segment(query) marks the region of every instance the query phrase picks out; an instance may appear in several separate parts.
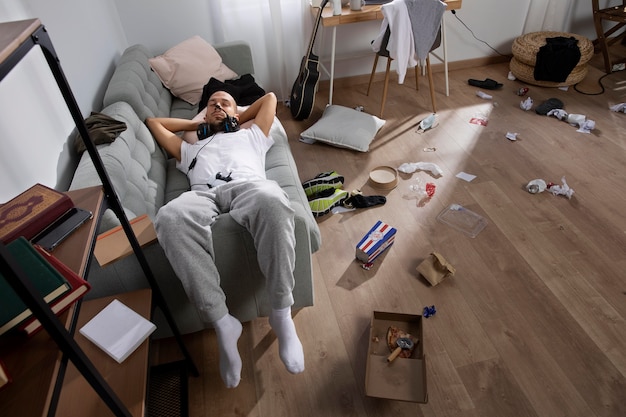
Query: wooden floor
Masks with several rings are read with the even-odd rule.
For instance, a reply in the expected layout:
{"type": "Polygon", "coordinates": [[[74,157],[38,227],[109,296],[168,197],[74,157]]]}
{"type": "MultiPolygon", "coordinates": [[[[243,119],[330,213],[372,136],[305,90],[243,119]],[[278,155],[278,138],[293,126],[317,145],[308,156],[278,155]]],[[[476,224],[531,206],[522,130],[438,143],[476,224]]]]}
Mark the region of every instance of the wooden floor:
{"type": "MultiPolygon", "coordinates": [[[[225,390],[219,376],[217,350],[213,331],[184,336],[201,371],[200,378],[190,378],[190,416],[321,417],[471,416],[476,417],[626,417],[626,114],[611,112],[608,106],[626,101],[626,71],[603,78],[605,93],[598,95],[531,86],[528,95],[538,104],[553,96],[562,100],[568,113],[582,114],[597,123],[590,135],[557,119],[521,110],[516,91],[525,84],[507,79],[508,63],[450,72],[450,97],[445,97],[442,73],[436,73],[438,127],[424,133],[416,133],[416,124],[431,112],[426,78],[417,94],[410,79],[403,85],[391,82],[385,115],[386,123],[366,154],[318,144],[308,145],[298,141],[299,133],[318,119],[328,98],[327,89],[320,88],[312,116],[305,122],[293,122],[287,108],[279,108],[303,181],[325,171],[336,170],[345,176],[345,189],[361,189],[365,195],[387,195],[386,205],[319,218],[324,245],[314,256],[315,306],[298,311],[294,318],[305,350],[306,372],[295,376],[286,372],[278,356],[277,343],[265,318],[245,324],[239,347],[244,363],[243,380],[237,389],[225,390]],[[427,358],[428,404],[419,404],[366,397],[364,385],[370,318],[374,310],[418,314],[429,305],[436,305],[437,315],[424,320],[424,348],[427,358]],[[379,218],[398,228],[396,242],[370,271],[365,270],[354,259],[356,243],[379,218]],[[443,177],[433,178],[425,170],[401,176],[398,188],[384,194],[368,186],[368,171],[377,166],[421,161],[435,163],[444,171],[443,177]],[[486,218],[489,225],[474,239],[436,220],[436,216],[451,203],[458,203],[486,218]],[[439,251],[456,269],[456,274],[433,288],[415,272],[416,266],[433,251],[439,251]],[[529,180],[539,178],[559,184],[563,176],[575,193],[572,199],[547,193],[531,195],[524,188],[529,180]],[[437,185],[434,198],[421,207],[406,196],[408,184],[417,178],[437,185]],[[492,101],[479,98],[466,80],[492,78],[505,84],[501,91],[485,91],[493,96],[492,101]],[[489,118],[487,127],[468,122],[476,114],[489,118]],[[471,183],[455,177],[461,171],[477,176],[471,183]],[[517,142],[505,138],[506,132],[519,133],[517,142]]],[[[350,107],[363,106],[366,112],[378,114],[382,82],[377,82],[368,98],[366,76],[355,84],[335,89],[334,103],[350,107]]],[[[577,88],[591,93],[600,91],[601,61],[595,55],[587,78],[577,88]]],[[[176,351],[170,340],[156,342],[154,352],[159,362],[176,357],[176,351]]]]}

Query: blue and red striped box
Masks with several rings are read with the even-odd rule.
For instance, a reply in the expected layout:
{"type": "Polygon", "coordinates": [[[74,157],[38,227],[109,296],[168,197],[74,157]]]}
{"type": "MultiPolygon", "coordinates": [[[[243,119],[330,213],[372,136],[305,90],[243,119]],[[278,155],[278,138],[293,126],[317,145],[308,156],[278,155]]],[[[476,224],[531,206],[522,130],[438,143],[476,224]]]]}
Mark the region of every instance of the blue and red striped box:
{"type": "Polygon", "coordinates": [[[397,230],[386,223],[379,220],[370,230],[356,246],[356,258],[361,261],[366,263],[370,263],[390,246],[393,244],[397,230]]]}

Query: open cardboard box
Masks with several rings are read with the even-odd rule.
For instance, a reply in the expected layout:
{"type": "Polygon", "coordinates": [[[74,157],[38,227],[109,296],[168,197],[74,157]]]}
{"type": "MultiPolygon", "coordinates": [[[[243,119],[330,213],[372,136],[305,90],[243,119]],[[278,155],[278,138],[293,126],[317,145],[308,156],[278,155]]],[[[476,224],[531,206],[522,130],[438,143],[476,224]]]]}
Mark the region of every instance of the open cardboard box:
{"type": "Polygon", "coordinates": [[[423,353],[423,342],[422,315],[417,315],[374,311],[371,323],[369,345],[366,369],[365,391],[367,396],[413,402],[424,403],[428,401],[426,373],[426,359],[423,353]],[[390,326],[395,326],[419,340],[410,358],[403,358],[399,357],[389,363],[387,359],[391,352],[387,344],[387,331],[390,326]]]}

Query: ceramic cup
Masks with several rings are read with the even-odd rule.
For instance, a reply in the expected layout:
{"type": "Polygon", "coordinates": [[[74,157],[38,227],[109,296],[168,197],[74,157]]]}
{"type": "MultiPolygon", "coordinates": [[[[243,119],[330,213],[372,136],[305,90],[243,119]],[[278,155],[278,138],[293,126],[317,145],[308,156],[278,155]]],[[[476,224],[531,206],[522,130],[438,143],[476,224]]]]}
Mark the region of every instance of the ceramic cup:
{"type": "Polygon", "coordinates": [[[361,10],[363,5],[364,5],[364,1],[362,0],[350,0],[350,9],[354,11],[358,11],[361,10]]]}

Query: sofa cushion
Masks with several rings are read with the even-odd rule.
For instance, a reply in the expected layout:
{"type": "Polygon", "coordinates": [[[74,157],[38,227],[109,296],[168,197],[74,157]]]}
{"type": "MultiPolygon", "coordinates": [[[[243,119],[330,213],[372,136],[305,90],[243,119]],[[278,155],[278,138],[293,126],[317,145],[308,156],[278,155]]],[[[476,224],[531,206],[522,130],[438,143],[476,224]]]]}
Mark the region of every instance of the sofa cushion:
{"type": "Polygon", "coordinates": [[[222,81],[234,78],[238,75],[224,64],[220,55],[211,45],[199,36],[195,36],[182,42],[171,48],[163,54],[150,59],[149,62],[152,68],[157,74],[162,82],[174,96],[182,99],[191,104],[197,104],[201,98],[204,85],[212,78],[222,81]]]}
{"type": "Polygon", "coordinates": [[[133,108],[136,114],[142,121],[149,117],[169,117],[172,104],[172,95],[162,84],[157,75],[151,70],[148,59],[154,55],[144,45],[135,45],[126,49],[117,63],[116,68],[108,85],[103,100],[103,106],[108,106],[119,101],[125,101],[133,108]]]}
{"type": "MultiPolygon", "coordinates": [[[[167,166],[167,162],[164,154],[156,144],[147,127],[137,116],[130,105],[124,102],[118,102],[104,108],[102,112],[117,120],[125,122],[127,126],[127,130],[121,133],[114,142],[97,146],[98,151],[113,186],[122,204],[129,219],[147,213],[153,220],[159,208],[164,204],[167,166]]],[[[88,153],[83,153],[70,186],[70,190],[102,184],[88,153]]],[[[100,226],[101,231],[107,230],[119,224],[117,217],[109,210],[103,216],[100,226]]]]}

